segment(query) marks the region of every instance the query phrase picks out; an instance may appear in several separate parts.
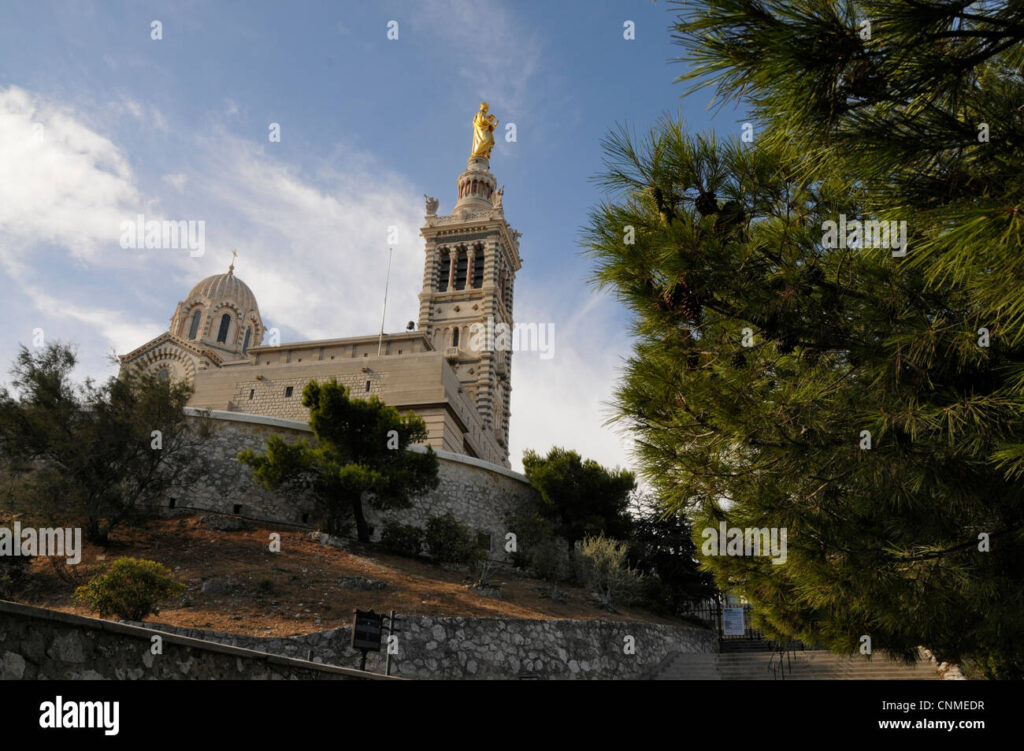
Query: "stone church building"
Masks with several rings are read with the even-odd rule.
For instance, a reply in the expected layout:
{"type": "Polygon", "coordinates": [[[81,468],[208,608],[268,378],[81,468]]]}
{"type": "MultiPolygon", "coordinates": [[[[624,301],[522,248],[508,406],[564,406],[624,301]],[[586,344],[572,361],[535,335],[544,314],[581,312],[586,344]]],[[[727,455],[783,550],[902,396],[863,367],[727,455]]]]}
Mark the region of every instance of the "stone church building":
{"type": "Polygon", "coordinates": [[[426,423],[431,447],[509,467],[509,437],[511,351],[474,350],[470,327],[475,323],[512,324],[514,281],[521,264],[518,233],[505,220],[501,191],[489,169],[489,147],[485,156],[473,155],[457,181],[458,199],[449,216],[437,215],[438,200],[427,197],[424,225],[425,263],[417,328],[400,333],[262,345],[266,332],[255,294],[234,272],[233,262],[227,272],[201,280],[174,309],[169,330],[120,358],[123,368],[139,368],[162,377],[188,380],[195,389],[189,407],[305,421],[309,412],[300,404],[303,387],[311,380],[338,379],[355,397],[375,395],[398,409],[415,411],[426,423]]]}

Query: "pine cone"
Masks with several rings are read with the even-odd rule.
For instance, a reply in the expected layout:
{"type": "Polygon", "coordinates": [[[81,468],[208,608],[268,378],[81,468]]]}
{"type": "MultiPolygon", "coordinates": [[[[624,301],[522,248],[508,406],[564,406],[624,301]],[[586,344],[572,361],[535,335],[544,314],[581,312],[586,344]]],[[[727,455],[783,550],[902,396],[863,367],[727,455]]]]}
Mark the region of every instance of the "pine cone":
{"type": "Polygon", "coordinates": [[[787,338],[784,337],[777,341],[774,346],[776,353],[782,355],[787,355],[794,351],[794,344],[787,338]]]}
{"type": "Polygon", "coordinates": [[[675,212],[673,206],[673,201],[666,201],[663,192],[660,188],[655,187],[652,192],[659,215],[663,223],[667,225],[672,223],[675,217],[675,212]]]}
{"type": "Polygon", "coordinates": [[[678,314],[691,321],[699,321],[702,315],[702,302],[692,287],[684,277],[680,277],[674,285],[666,291],[664,298],[667,309],[678,314]]]}
{"type": "Polygon", "coordinates": [[[811,286],[816,286],[825,280],[825,273],[819,266],[814,265],[804,267],[804,281],[811,286]]]}
{"type": "Polygon", "coordinates": [[[686,370],[691,371],[696,370],[700,364],[700,358],[699,353],[695,351],[692,351],[687,354],[686,361],[686,370]]]}
{"type": "Polygon", "coordinates": [[[717,214],[719,210],[716,195],[713,191],[708,191],[707,193],[701,192],[695,201],[695,207],[702,217],[706,217],[712,215],[717,214]]]}
{"type": "Polygon", "coordinates": [[[745,212],[741,204],[735,201],[729,201],[724,204],[716,217],[712,230],[716,234],[725,234],[738,227],[742,226],[746,220],[745,212]]]}
{"type": "Polygon", "coordinates": [[[850,93],[855,97],[863,99],[870,99],[881,94],[885,93],[885,82],[883,78],[875,73],[874,67],[867,58],[861,58],[851,62],[848,68],[846,77],[850,93]]]}

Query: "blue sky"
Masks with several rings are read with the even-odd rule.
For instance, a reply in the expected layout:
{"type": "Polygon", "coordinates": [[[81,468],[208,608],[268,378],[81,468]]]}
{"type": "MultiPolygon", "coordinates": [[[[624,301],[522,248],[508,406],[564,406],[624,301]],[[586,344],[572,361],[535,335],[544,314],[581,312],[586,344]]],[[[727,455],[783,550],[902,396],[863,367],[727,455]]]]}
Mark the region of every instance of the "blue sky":
{"type": "Polygon", "coordinates": [[[622,360],[630,351],[627,311],[589,284],[590,262],[580,253],[580,228],[602,195],[589,178],[601,170],[601,139],[619,122],[646,129],[666,111],[683,116],[692,129],[739,135],[741,113],[729,107],[712,117],[706,91],[683,98],[682,64],[667,62],[683,52],[669,39],[673,8],[646,0],[535,2],[509,0],[417,0],[413,2],[296,2],[0,2],[0,315],[4,321],[0,361],[5,367],[40,328],[47,340],[74,341],[80,353],[79,376],[106,377],[117,370],[104,359],[112,351],[124,354],[165,330],[176,305],[199,279],[226,270],[233,247],[240,253],[236,272],[256,293],[264,320],[288,341],[374,333],[379,326],[388,226],[398,226],[386,329],[397,332],[417,316],[422,270],[423,193],[440,198],[440,214],[450,212],[471,145],[470,121],[482,100],[501,121],[490,167],[504,189],[505,216],[520,232],[524,265],[516,282],[516,319],[556,324],[556,351],[552,360],[521,352],[512,359],[512,466],[519,468],[522,449],[565,445],[609,465],[631,465],[626,438],[603,426],[622,360]],[[148,217],[205,221],[206,253],[195,258],[185,250],[127,250],[120,248],[120,223],[142,213],[148,217]],[[517,142],[504,141],[504,124],[516,123],[517,142]],[[635,41],[622,38],[626,20],[635,22],[635,41]],[[280,124],[281,142],[268,141],[270,123],[280,124]],[[398,40],[387,39],[388,22],[398,21],[398,40]],[[154,19],[162,24],[162,40],[150,38],[154,19]]]}

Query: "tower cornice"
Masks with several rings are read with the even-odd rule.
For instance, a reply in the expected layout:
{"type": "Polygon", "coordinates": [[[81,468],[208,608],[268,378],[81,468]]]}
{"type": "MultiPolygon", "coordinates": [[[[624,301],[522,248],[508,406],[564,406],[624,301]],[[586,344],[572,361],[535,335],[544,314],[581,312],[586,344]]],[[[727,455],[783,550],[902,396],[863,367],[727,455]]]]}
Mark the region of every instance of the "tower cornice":
{"type": "Polygon", "coordinates": [[[419,234],[427,240],[442,240],[449,237],[453,238],[470,233],[491,234],[497,231],[509,252],[510,257],[517,272],[522,266],[522,260],[519,254],[519,241],[520,233],[511,228],[500,209],[493,209],[480,215],[462,216],[457,215],[443,216],[428,216],[426,224],[421,229],[419,234]]]}

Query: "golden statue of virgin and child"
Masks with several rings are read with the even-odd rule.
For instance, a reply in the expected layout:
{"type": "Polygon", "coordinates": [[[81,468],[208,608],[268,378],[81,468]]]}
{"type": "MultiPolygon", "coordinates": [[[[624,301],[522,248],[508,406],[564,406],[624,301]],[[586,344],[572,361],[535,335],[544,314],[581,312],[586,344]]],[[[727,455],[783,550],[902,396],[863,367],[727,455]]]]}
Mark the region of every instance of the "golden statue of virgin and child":
{"type": "Polygon", "coordinates": [[[493,133],[498,123],[494,115],[488,113],[489,105],[483,101],[473,120],[473,146],[471,158],[481,157],[488,160],[495,143],[493,133]]]}

